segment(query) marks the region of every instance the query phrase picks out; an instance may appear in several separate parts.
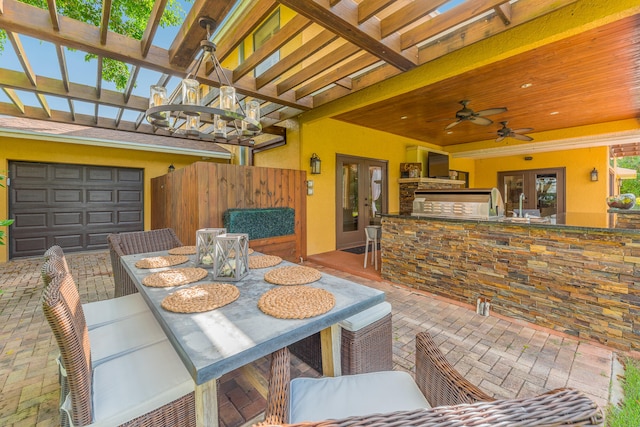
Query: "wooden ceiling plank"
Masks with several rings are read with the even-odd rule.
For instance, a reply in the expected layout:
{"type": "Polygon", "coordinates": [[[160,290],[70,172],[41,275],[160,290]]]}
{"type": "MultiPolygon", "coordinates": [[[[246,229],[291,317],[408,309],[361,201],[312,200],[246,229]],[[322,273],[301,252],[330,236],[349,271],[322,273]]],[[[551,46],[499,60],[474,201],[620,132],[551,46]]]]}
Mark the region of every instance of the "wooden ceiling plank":
{"type": "Polygon", "coordinates": [[[25,107],[18,95],[15,91],[14,89],[2,87],[4,88],[2,88],[4,92],[12,102],[20,111],[23,115],[25,112],[25,107]]]}
{"type": "Polygon", "coordinates": [[[428,15],[437,10],[437,8],[448,2],[450,0],[416,0],[387,17],[381,20],[380,24],[381,30],[381,37],[386,37],[399,30],[428,15]]]}
{"type": "Polygon", "coordinates": [[[496,13],[500,18],[503,22],[505,26],[506,26],[510,25],[512,17],[512,12],[511,3],[504,3],[495,8],[494,9],[496,13]]]}
{"type": "Polygon", "coordinates": [[[107,41],[108,30],[111,10],[112,0],[103,0],[102,7],[102,12],[100,28],[100,44],[105,45],[107,41]]]}
{"type": "Polygon", "coordinates": [[[69,91],[69,81],[68,70],[64,51],[64,47],[60,45],[55,45],[61,74],[61,79],[64,87],[67,92],[69,91]]]}
{"type": "MultiPolygon", "coordinates": [[[[296,90],[296,98],[301,98],[319,90],[333,83],[337,84],[346,77],[379,61],[378,58],[366,52],[362,52],[361,54],[355,57],[346,63],[341,65],[335,69],[304,85],[296,90]]],[[[339,85],[351,89],[351,81],[349,78],[349,87],[343,85],[339,85]]]]}
{"type": "MultiPolygon", "coordinates": [[[[148,107],[148,98],[133,95],[129,98],[129,102],[125,104],[122,93],[116,91],[106,90],[102,90],[102,96],[98,98],[95,88],[89,85],[83,85],[71,82],[69,84],[69,92],[66,91],[61,81],[43,76],[37,76],[38,84],[37,90],[41,93],[49,95],[68,98],[86,102],[100,102],[106,105],[114,107],[124,107],[140,111],[145,111],[148,107]]],[[[30,83],[24,74],[19,71],[4,69],[0,69],[0,80],[2,84],[14,89],[28,91],[32,92],[36,90],[30,83]]]]}
{"type": "Polygon", "coordinates": [[[97,61],[97,65],[96,86],[96,95],[99,100],[101,97],[102,91],[103,69],[103,58],[102,56],[98,56],[97,61]]]}
{"type": "Polygon", "coordinates": [[[301,15],[297,15],[293,18],[270,38],[233,71],[233,78],[232,82],[237,80],[248,73],[295,37],[313,22],[301,15]]]}
{"type": "Polygon", "coordinates": [[[525,23],[572,3],[578,0],[564,0],[560,1],[550,0],[521,0],[511,6],[512,12],[511,23],[508,27],[504,25],[501,19],[488,19],[474,22],[451,33],[447,34],[447,36],[420,49],[419,54],[419,63],[422,64],[445,55],[451,52],[470,45],[476,42],[497,34],[525,23]]]}
{"type": "Polygon", "coordinates": [[[178,67],[185,68],[189,66],[200,50],[200,42],[207,36],[206,29],[201,27],[198,22],[199,18],[203,17],[207,17],[212,19],[218,23],[220,23],[235,3],[235,0],[195,0],[174,40],[169,49],[169,63],[178,67]]]}
{"type": "MultiPolygon", "coordinates": [[[[180,76],[185,76],[184,68],[179,68],[170,64],[166,50],[152,45],[147,56],[142,57],[138,40],[112,32],[109,36],[109,42],[106,46],[99,43],[99,31],[95,26],[77,21],[60,15],[61,30],[57,32],[49,31],[50,25],[48,12],[39,8],[25,4],[16,0],[4,0],[6,5],[10,5],[0,17],[0,28],[26,35],[50,42],[81,50],[85,52],[112,58],[123,62],[159,72],[180,76]]],[[[297,103],[293,96],[279,98],[274,88],[267,87],[257,92],[254,79],[243,79],[234,85],[238,93],[284,104],[296,108],[307,110],[311,108],[311,104],[304,99],[297,103]]],[[[220,84],[202,73],[199,77],[200,83],[216,87],[220,84]]]]}
{"type": "Polygon", "coordinates": [[[76,119],[75,109],[74,107],[73,100],[69,99],[67,99],[71,116],[72,121],[75,121],[76,119]]]}
{"type": "Polygon", "coordinates": [[[233,31],[227,31],[217,43],[216,56],[221,62],[234,52],[237,47],[248,37],[252,34],[257,27],[266,19],[271,15],[278,6],[278,3],[274,0],[257,0],[252,3],[242,16],[239,21],[234,23],[233,31]]]}
{"type": "Polygon", "coordinates": [[[50,118],[51,116],[51,110],[46,99],[44,95],[40,93],[35,93],[37,99],[46,115],[50,118]]]}
{"type": "Polygon", "coordinates": [[[57,9],[56,0],[47,0],[49,13],[50,15],[51,23],[52,27],[55,31],[59,31],[60,27],[60,23],[59,22],[57,9]]]}
{"type": "Polygon", "coordinates": [[[129,77],[127,84],[123,93],[125,105],[129,100],[133,90],[136,84],[137,78],[141,67],[133,65],[129,77]]]}
{"type": "Polygon", "coordinates": [[[351,90],[352,88],[352,78],[348,77],[346,77],[339,80],[335,81],[335,84],[344,88],[351,90]]]}
{"type": "Polygon", "coordinates": [[[320,0],[278,0],[283,4],[337,34],[341,37],[350,42],[398,68],[404,71],[414,68],[417,64],[417,59],[409,53],[402,52],[399,48],[399,38],[389,37],[381,39],[380,22],[372,19],[362,24],[358,24],[358,5],[352,0],[344,0],[332,8],[320,0]]]}
{"type": "Polygon", "coordinates": [[[358,24],[361,24],[369,19],[379,12],[395,2],[395,0],[363,0],[358,7],[358,24]]]}
{"type": "Polygon", "coordinates": [[[168,0],[156,0],[154,2],[152,10],[141,40],[141,53],[143,57],[146,57],[152,43],[153,39],[155,35],[168,0]]]}
{"type": "Polygon", "coordinates": [[[340,46],[329,53],[319,58],[312,63],[307,65],[299,71],[276,85],[277,91],[278,94],[282,94],[321,73],[325,70],[337,64],[347,58],[358,53],[361,50],[356,46],[348,42],[343,42],[340,46]]]}
{"type": "Polygon", "coordinates": [[[279,77],[285,72],[314,54],[338,38],[338,36],[328,30],[322,30],[321,32],[298,48],[293,52],[278,61],[278,63],[271,67],[256,78],[256,88],[260,89],[267,84],[279,77]]]}
{"type": "Polygon", "coordinates": [[[25,51],[21,42],[19,35],[15,33],[10,31],[6,31],[7,36],[13,46],[16,55],[26,75],[33,86],[37,86],[36,76],[30,64],[25,51]]]}
{"type": "Polygon", "coordinates": [[[464,2],[442,14],[435,17],[405,32],[401,36],[401,49],[405,49],[424,41],[446,30],[462,23],[474,17],[482,14],[506,2],[505,0],[475,0],[464,2]]]}

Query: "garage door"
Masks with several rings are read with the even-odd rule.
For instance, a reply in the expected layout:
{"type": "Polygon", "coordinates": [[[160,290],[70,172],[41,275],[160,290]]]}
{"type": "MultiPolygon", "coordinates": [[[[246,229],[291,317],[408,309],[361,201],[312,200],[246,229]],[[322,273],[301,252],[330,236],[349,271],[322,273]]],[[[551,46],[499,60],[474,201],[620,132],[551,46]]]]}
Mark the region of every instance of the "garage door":
{"type": "Polygon", "coordinates": [[[107,248],[106,236],[111,233],[143,230],[143,170],[139,169],[63,164],[54,164],[19,162],[9,162],[9,207],[10,217],[16,220],[10,229],[9,241],[9,257],[40,256],[53,244],[59,245],[67,252],[107,248]]]}

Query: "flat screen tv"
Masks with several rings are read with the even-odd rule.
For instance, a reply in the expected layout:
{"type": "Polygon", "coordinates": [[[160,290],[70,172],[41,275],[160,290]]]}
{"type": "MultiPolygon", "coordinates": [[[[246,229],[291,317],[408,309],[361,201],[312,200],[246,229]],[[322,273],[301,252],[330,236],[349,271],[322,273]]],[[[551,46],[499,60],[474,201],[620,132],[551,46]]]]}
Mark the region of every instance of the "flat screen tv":
{"type": "Polygon", "coordinates": [[[449,155],[437,153],[429,151],[427,159],[428,169],[428,178],[449,178],[449,155]]]}

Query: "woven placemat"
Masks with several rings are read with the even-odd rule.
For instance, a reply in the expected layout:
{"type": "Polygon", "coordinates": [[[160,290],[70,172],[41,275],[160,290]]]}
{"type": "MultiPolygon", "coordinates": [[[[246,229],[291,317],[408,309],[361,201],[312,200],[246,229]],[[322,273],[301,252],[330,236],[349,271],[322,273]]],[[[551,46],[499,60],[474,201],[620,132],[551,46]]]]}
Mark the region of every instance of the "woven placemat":
{"type": "Polygon", "coordinates": [[[144,258],[136,262],[135,265],[137,268],[146,269],[168,267],[181,264],[186,262],[190,259],[186,256],[182,255],[171,255],[167,256],[160,256],[154,257],[144,258]]]}
{"type": "Polygon", "coordinates": [[[264,276],[264,280],[270,283],[280,285],[301,285],[313,282],[319,280],[321,277],[321,273],[317,270],[309,267],[301,266],[284,266],[268,271],[264,276]]]}
{"type": "Polygon", "coordinates": [[[335,297],[329,292],[323,289],[319,289],[306,286],[292,286],[271,289],[261,296],[258,302],[259,309],[265,313],[274,317],[284,319],[301,319],[316,316],[327,312],[333,308],[335,304],[335,297]]]}
{"type": "Polygon", "coordinates": [[[182,285],[198,281],[206,277],[208,273],[207,270],[200,268],[189,267],[187,268],[171,269],[151,274],[142,280],[143,285],[151,287],[170,287],[182,285]]]}
{"type": "MultiPolygon", "coordinates": [[[[247,253],[249,255],[253,254],[255,252],[254,249],[250,248],[248,248],[247,253]]],[[[235,250],[231,250],[229,253],[229,257],[235,257],[235,250]]]]}
{"type": "Polygon", "coordinates": [[[196,254],[196,246],[183,246],[174,248],[168,250],[169,255],[191,255],[196,254]]]}
{"type": "Polygon", "coordinates": [[[238,299],[240,293],[237,287],[231,284],[224,283],[220,284],[216,283],[208,283],[179,290],[165,297],[161,304],[163,308],[169,311],[181,313],[192,313],[208,311],[224,306],[238,299]]]}
{"type": "Polygon", "coordinates": [[[279,264],[282,262],[282,258],[277,256],[271,255],[259,255],[253,256],[248,258],[249,269],[255,269],[271,267],[279,264]]]}

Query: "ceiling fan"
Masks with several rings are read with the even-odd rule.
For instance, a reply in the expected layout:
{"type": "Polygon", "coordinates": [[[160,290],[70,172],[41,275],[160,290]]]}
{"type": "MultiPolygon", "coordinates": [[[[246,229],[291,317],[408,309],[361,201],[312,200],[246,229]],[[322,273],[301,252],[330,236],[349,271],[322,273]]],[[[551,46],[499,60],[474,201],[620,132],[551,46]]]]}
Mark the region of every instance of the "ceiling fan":
{"type": "Polygon", "coordinates": [[[483,110],[476,112],[466,106],[470,101],[469,100],[463,100],[458,102],[464,107],[457,112],[456,113],[456,120],[448,125],[445,129],[449,129],[464,121],[469,121],[476,124],[486,126],[491,124],[494,122],[484,116],[502,113],[507,111],[507,107],[494,108],[483,110]]]}
{"type": "Polygon", "coordinates": [[[508,121],[501,121],[502,128],[498,129],[497,134],[498,136],[495,142],[499,142],[503,140],[508,137],[517,139],[523,141],[531,141],[534,139],[526,135],[521,134],[528,132],[533,131],[533,128],[526,128],[512,129],[507,126],[508,121]]]}

